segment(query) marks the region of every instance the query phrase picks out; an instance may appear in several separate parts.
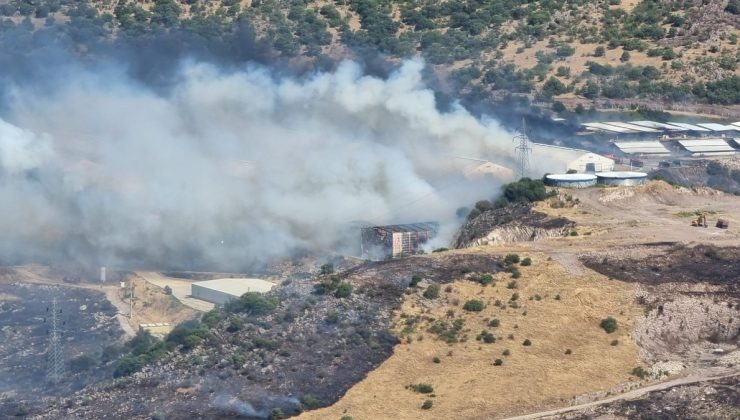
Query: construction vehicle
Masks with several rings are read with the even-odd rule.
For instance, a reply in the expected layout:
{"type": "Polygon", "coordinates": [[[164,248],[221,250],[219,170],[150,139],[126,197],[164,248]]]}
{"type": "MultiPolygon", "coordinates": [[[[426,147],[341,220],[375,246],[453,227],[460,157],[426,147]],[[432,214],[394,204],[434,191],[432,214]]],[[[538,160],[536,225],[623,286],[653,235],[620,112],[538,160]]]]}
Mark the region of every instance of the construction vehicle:
{"type": "Polygon", "coordinates": [[[723,219],[718,219],[716,225],[717,228],[724,229],[728,229],[729,225],[729,223],[727,220],[723,219]]]}
{"type": "Polygon", "coordinates": [[[691,226],[698,227],[703,227],[707,228],[708,226],[706,217],[706,213],[701,213],[696,219],[691,221],[691,226]]]}

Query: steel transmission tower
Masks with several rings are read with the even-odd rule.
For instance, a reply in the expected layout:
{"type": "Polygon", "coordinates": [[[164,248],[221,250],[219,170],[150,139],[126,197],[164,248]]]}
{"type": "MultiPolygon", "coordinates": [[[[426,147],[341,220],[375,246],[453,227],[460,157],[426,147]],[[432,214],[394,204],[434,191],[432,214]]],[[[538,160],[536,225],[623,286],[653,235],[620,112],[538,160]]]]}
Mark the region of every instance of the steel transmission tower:
{"type": "Polygon", "coordinates": [[[63,346],[61,334],[59,327],[58,315],[62,311],[57,309],[57,300],[55,297],[52,302],[52,318],[51,316],[52,325],[49,337],[48,362],[48,371],[47,375],[49,380],[54,383],[57,383],[62,380],[65,374],[65,362],[63,352],[63,346]]]}
{"type": "Polygon", "coordinates": [[[513,140],[518,143],[515,150],[519,167],[519,175],[521,179],[527,176],[529,172],[530,158],[532,149],[530,143],[526,130],[526,124],[524,118],[522,120],[522,128],[520,132],[515,135],[513,140]]]}

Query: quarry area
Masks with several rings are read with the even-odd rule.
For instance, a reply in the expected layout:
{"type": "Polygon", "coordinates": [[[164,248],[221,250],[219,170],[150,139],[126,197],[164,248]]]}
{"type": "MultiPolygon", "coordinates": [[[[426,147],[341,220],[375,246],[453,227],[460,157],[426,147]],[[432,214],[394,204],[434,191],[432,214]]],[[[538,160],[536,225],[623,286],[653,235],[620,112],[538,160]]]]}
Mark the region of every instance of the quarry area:
{"type": "Polygon", "coordinates": [[[41,266],[5,267],[0,278],[0,314],[13,322],[3,326],[0,365],[4,377],[26,370],[35,372],[13,390],[0,389],[2,413],[46,419],[131,418],[280,418],[290,416],[312,419],[520,418],[627,418],[688,413],[688,417],[732,419],[740,415],[739,362],[740,198],[707,188],[690,189],[653,181],[641,186],[557,190],[541,202],[486,211],[460,228],[454,249],[376,262],[339,257],[324,266],[309,258],[272,265],[266,294],[249,293],[222,306],[188,304],[187,284],[232,276],[228,273],[109,272],[109,282],[101,284],[95,274],[76,274],[41,266]],[[68,380],[47,391],[43,399],[31,396],[46,380],[48,314],[30,312],[24,301],[50,301],[55,296],[63,309],[64,353],[72,362],[68,380]],[[699,213],[729,220],[729,229],[690,226],[699,213]],[[141,326],[158,324],[170,328],[145,334],[126,342],[141,326]],[[133,317],[129,300],[129,284],[134,285],[133,317]]]}

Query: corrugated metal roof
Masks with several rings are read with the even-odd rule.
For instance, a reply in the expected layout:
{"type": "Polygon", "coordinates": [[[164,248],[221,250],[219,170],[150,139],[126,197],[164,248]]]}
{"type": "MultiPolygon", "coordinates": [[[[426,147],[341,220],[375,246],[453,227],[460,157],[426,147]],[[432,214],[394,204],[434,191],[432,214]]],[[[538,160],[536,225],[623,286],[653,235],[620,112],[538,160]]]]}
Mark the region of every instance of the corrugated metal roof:
{"type": "Polygon", "coordinates": [[[703,127],[716,132],[731,131],[737,130],[738,128],[731,125],[726,125],[714,123],[700,123],[699,126],[703,127]]]}
{"type": "Polygon", "coordinates": [[[632,142],[616,142],[613,144],[623,152],[629,154],[661,154],[670,155],[670,151],[664,147],[662,143],[658,141],[634,141],[632,142]]]}
{"type": "Polygon", "coordinates": [[[392,225],[382,226],[374,226],[369,229],[377,229],[384,230],[392,232],[414,232],[431,231],[436,232],[439,228],[439,224],[436,222],[421,222],[423,223],[407,224],[392,225]]]}
{"type": "Polygon", "coordinates": [[[695,125],[686,123],[676,122],[669,122],[669,124],[684,128],[690,131],[705,132],[707,132],[712,131],[705,128],[695,125]]]}
{"type": "Polygon", "coordinates": [[[707,152],[735,152],[735,149],[730,146],[725,140],[719,139],[703,139],[701,140],[681,140],[677,142],[687,150],[694,153],[707,152]]]}
{"type": "Polygon", "coordinates": [[[587,128],[587,129],[599,131],[605,131],[615,133],[626,134],[633,133],[637,133],[638,131],[605,124],[601,123],[583,123],[582,126],[587,128]]]}
{"type": "Polygon", "coordinates": [[[667,130],[670,131],[689,131],[685,128],[676,126],[664,123],[652,121],[631,121],[630,124],[632,124],[650,128],[667,130]]]}
{"type": "Polygon", "coordinates": [[[655,129],[623,122],[605,122],[605,124],[618,127],[636,131],[639,132],[656,133],[661,131],[655,129]]]}

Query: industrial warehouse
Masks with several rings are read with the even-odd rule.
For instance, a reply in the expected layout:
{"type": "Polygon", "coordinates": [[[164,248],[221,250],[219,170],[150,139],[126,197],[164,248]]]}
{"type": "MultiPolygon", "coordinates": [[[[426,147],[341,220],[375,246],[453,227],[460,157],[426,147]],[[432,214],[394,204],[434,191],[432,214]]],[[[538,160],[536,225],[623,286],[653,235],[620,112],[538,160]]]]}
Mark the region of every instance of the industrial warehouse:
{"type": "Polygon", "coordinates": [[[268,281],[252,278],[224,278],[197,282],[191,285],[191,296],[195,298],[199,299],[219,305],[223,305],[230,301],[238,298],[245,293],[249,292],[268,293],[275,285],[268,281]]]}
{"type": "Polygon", "coordinates": [[[422,223],[366,227],[361,229],[361,254],[363,258],[374,260],[380,260],[418,253],[423,245],[435,236],[439,229],[439,224],[435,222],[425,222],[422,223]]]}

